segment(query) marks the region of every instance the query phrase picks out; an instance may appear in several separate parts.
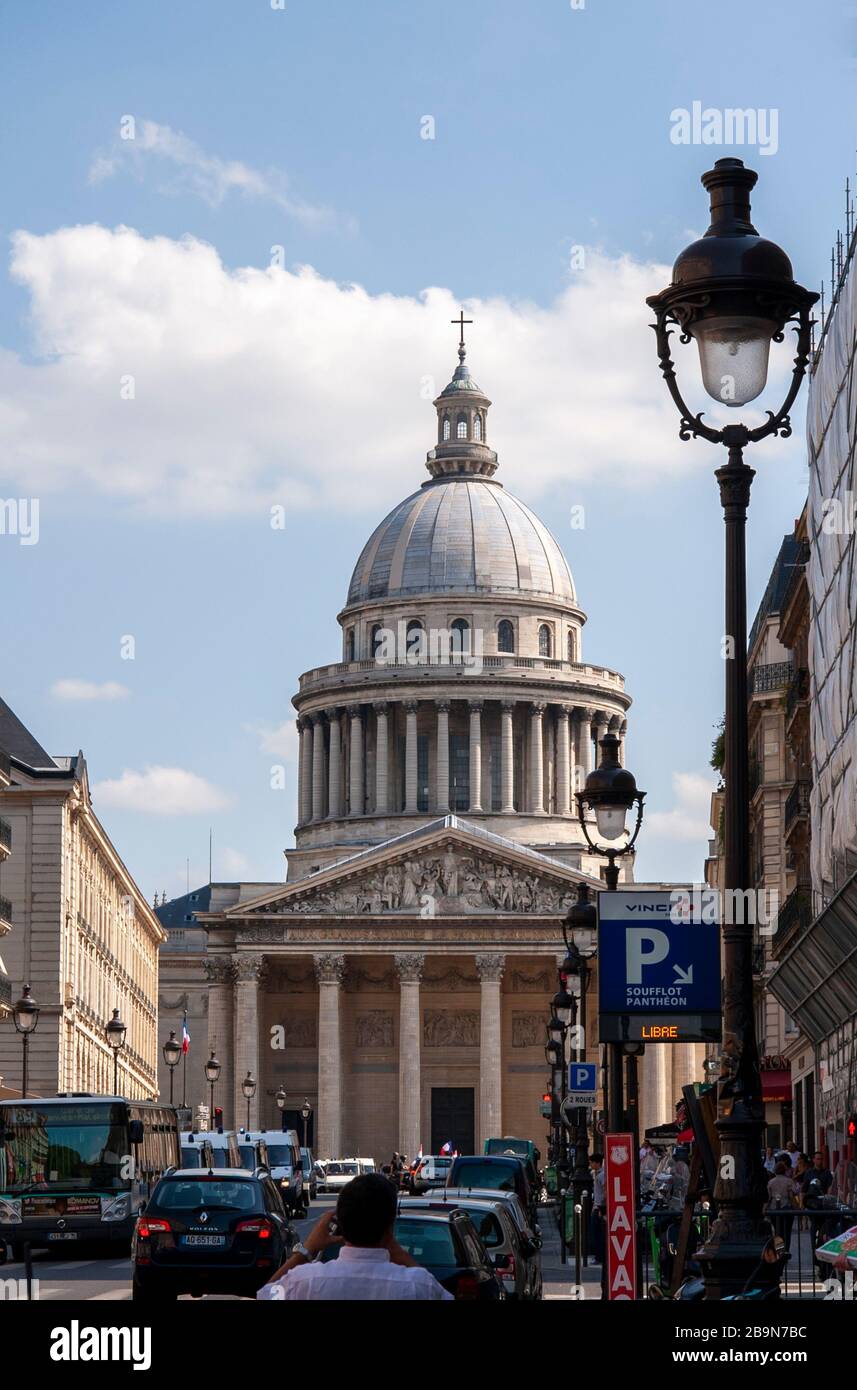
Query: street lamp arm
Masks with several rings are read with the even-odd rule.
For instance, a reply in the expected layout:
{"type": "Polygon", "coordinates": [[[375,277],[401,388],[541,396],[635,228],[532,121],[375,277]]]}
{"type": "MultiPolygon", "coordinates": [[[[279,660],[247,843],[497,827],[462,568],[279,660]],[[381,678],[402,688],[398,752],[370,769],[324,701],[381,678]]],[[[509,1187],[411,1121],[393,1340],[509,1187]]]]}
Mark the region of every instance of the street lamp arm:
{"type": "MultiPolygon", "coordinates": [[[[683,398],[678,385],[670,343],[672,331],[667,324],[674,323],[681,328],[681,324],[673,308],[657,307],[656,312],[656,322],[650,326],[656,331],[658,354],[661,371],[671,396],[681,417],[679,436],[683,441],[700,436],[712,442],[720,442],[720,431],[702,423],[702,412],[693,415],[683,398]]],[[[687,344],[691,337],[685,330],[680,333],[680,341],[687,344]]]]}

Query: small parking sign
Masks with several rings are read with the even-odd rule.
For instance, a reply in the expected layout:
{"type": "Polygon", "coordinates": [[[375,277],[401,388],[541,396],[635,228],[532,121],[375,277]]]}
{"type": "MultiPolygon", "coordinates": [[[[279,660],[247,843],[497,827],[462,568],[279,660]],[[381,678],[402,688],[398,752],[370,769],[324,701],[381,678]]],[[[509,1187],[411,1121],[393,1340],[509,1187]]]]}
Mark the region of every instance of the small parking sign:
{"type": "Polygon", "coordinates": [[[596,1087],[596,1075],[597,1067],[596,1063],[570,1062],[568,1070],[568,1092],[573,1093],[585,1093],[594,1098],[596,1087]]]}

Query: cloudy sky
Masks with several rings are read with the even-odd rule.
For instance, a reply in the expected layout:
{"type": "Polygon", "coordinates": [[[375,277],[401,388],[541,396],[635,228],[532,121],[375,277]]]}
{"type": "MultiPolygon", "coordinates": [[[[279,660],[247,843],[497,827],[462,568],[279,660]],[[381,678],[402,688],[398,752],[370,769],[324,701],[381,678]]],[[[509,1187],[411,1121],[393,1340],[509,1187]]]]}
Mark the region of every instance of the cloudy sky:
{"type": "MultiPolygon", "coordinates": [[[[711,738],[722,708],[722,521],[712,470],[721,460],[704,442],[682,444],[659,374],[644,296],[662,287],[677,251],[708,224],[699,176],[714,158],[736,153],[758,170],[755,225],[788,247],[799,279],[817,288],[826,272],[857,143],[854,7],[737,0],[541,0],[538,6],[492,0],[434,7],[401,0],[188,0],[133,6],[42,6],[7,0],[0,68],[0,501],[23,503],[0,535],[3,629],[0,692],[53,753],[86,752],[97,810],[145,891],[175,893],[207,877],[209,827],[213,827],[215,876],[280,879],[295,820],[295,740],[291,699],[300,671],[340,656],[336,618],[361,544],[387,509],[420,485],[435,426],[431,400],[456,365],[453,315],[467,308],[472,372],[494,401],[489,428],[504,483],[538,511],[566,550],[585,611],[584,658],[622,670],[633,698],[627,756],[649,798],[637,869],[642,878],[699,878],[706,850],[711,738]],[[677,144],[677,109],[762,110],[766,147],[677,144]]],[[[807,489],[801,430],[758,451],[751,517],[750,594],[753,609],[807,489]]]]}

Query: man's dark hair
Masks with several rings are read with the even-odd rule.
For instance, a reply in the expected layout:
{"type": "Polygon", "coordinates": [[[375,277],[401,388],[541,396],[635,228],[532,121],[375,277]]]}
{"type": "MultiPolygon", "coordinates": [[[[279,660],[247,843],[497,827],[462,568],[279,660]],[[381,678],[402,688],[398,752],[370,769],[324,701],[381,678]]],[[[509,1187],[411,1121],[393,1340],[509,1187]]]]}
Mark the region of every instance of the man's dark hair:
{"type": "Polygon", "coordinates": [[[590,1161],[598,1162],[599,1163],[603,1163],[603,1155],[599,1152],[593,1152],[590,1156],[590,1161]]]}
{"type": "Polygon", "coordinates": [[[388,1179],[379,1173],[361,1175],[351,1180],[342,1190],[337,1201],[336,1216],[340,1234],[347,1243],[360,1247],[377,1246],[394,1224],[397,1204],[396,1192],[388,1179]]]}

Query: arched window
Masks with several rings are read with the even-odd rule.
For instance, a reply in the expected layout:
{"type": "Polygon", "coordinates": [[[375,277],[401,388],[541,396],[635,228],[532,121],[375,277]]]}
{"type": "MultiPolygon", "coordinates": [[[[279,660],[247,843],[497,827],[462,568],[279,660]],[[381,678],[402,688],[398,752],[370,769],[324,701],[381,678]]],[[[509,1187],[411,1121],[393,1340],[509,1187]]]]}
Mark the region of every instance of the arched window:
{"type": "Polygon", "coordinates": [[[574,663],[578,661],[577,648],[577,634],[574,629],[570,629],[568,633],[568,656],[567,658],[570,663],[574,663]]]}
{"type": "Polygon", "coordinates": [[[350,662],[355,661],[355,633],[353,627],[346,630],[345,647],[345,661],[350,662]]]}
{"type": "Polygon", "coordinates": [[[381,644],[381,635],[383,630],[381,624],[376,624],[372,626],[370,638],[370,654],[373,660],[378,660],[379,656],[379,648],[381,644]]]}
{"type": "Polygon", "coordinates": [[[505,653],[513,653],[515,648],[515,641],[514,626],[510,620],[501,620],[498,625],[497,634],[497,644],[498,652],[505,653]]]}
{"type": "Polygon", "coordinates": [[[474,440],[480,442],[482,439],[482,420],[480,415],[476,414],[474,418],[474,440]]]}
{"type": "Polygon", "coordinates": [[[418,620],[409,620],[406,632],[406,660],[413,664],[421,663],[425,660],[426,650],[426,638],[423,624],[418,620]]]}
{"type": "Polygon", "coordinates": [[[459,659],[465,654],[470,654],[470,631],[469,624],[463,619],[455,619],[451,625],[451,641],[450,645],[452,661],[459,659]]]}
{"type": "Polygon", "coordinates": [[[467,423],[465,415],[459,415],[456,428],[456,436],[458,440],[467,440],[467,423]]]}
{"type": "Polygon", "coordinates": [[[450,439],[451,431],[451,426],[449,417],[447,416],[443,418],[442,433],[442,437],[443,441],[447,441],[450,439]]]}
{"type": "Polygon", "coordinates": [[[552,654],[552,647],[551,630],[547,624],[542,624],[539,629],[538,638],[539,652],[539,656],[550,658],[552,654]]]}

